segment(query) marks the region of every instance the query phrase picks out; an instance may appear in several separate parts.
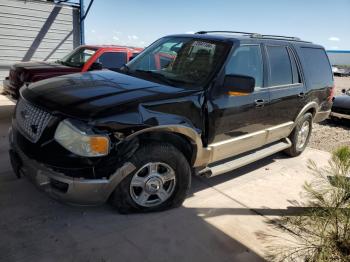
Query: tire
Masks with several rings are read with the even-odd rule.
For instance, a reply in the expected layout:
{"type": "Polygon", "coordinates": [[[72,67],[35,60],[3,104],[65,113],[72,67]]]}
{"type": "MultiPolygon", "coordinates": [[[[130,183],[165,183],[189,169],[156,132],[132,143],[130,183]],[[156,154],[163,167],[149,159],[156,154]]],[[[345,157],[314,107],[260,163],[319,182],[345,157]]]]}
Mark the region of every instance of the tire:
{"type": "Polygon", "coordinates": [[[114,191],[110,198],[111,204],[117,208],[118,212],[125,214],[130,213],[137,213],[161,211],[181,206],[187,195],[191,182],[191,169],[189,163],[180,151],[170,144],[164,143],[149,143],[141,146],[129,160],[137,169],[124,178],[114,191]],[[169,181],[165,182],[162,180],[165,176],[169,181]],[[151,195],[147,199],[147,194],[151,195]],[[157,193],[150,194],[154,191],[157,193]]]}
{"type": "Polygon", "coordinates": [[[294,157],[299,156],[305,149],[309,141],[312,130],[312,123],[313,117],[311,113],[307,113],[297,120],[297,123],[294,129],[290,135],[289,138],[292,144],[292,146],[284,151],[288,156],[294,157]],[[305,141],[302,143],[298,143],[298,139],[301,135],[301,131],[303,127],[305,128],[307,124],[308,128],[308,132],[306,136],[302,131],[305,141]]]}

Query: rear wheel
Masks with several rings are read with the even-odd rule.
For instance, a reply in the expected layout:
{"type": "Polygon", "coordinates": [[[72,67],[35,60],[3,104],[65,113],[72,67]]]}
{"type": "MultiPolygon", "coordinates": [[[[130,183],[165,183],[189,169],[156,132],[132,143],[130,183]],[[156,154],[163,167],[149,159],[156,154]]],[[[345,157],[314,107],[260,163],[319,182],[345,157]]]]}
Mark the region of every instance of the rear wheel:
{"type": "Polygon", "coordinates": [[[292,143],[291,147],[285,150],[286,151],[284,152],[293,157],[300,155],[305,149],[309,141],[312,130],[312,114],[310,113],[306,113],[300,118],[299,119],[294,129],[289,137],[292,143]]]}
{"type": "Polygon", "coordinates": [[[170,144],[165,144],[155,143],[145,145],[138,149],[134,155],[129,161],[136,167],[135,171],[128,175],[117,187],[111,197],[111,203],[122,213],[147,212],[158,211],[180,206],[185,199],[190,186],[191,176],[191,170],[188,162],[182,153],[170,144]]]}

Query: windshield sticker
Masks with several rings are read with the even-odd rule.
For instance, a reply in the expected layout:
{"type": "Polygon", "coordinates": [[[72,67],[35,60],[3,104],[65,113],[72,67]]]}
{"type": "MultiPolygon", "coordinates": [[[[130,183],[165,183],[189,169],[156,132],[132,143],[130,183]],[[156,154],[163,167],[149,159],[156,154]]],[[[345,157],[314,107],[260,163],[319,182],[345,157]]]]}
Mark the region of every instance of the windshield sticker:
{"type": "Polygon", "coordinates": [[[193,41],[193,46],[200,47],[208,48],[212,49],[215,48],[215,44],[213,44],[206,42],[199,41],[195,41],[194,43],[193,41]]]}
{"type": "Polygon", "coordinates": [[[96,52],[93,50],[92,50],[86,49],[84,53],[88,55],[92,55],[96,52]]]}

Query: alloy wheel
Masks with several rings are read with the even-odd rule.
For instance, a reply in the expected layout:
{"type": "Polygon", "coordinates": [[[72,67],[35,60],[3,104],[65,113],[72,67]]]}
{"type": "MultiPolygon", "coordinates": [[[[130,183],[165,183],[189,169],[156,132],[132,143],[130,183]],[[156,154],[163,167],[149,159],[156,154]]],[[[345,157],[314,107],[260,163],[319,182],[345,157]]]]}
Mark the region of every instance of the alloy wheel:
{"type": "Polygon", "coordinates": [[[134,202],[141,206],[146,207],[153,207],[161,204],[167,200],[171,196],[174,191],[176,183],[176,179],[175,172],[170,166],[164,163],[158,162],[151,162],[141,167],[133,176],[131,180],[130,187],[130,194],[134,202]]]}

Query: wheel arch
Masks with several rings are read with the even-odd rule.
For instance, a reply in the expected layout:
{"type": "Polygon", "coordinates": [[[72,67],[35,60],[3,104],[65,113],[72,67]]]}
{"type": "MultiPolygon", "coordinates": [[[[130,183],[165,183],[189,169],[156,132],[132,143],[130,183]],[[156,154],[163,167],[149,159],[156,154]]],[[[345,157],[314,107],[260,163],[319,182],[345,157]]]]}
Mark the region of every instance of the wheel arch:
{"type": "Polygon", "coordinates": [[[206,151],[203,146],[201,135],[197,131],[192,128],[184,126],[176,125],[168,125],[166,126],[160,126],[147,128],[136,132],[132,134],[125,138],[125,142],[138,138],[141,140],[151,140],[170,143],[176,147],[179,151],[183,153],[189,162],[192,167],[200,166],[207,161],[206,160],[205,156],[207,156],[206,151]]]}
{"type": "Polygon", "coordinates": [[[294,120],[295,123],[297,123],[297,120],[305,114],[307,113],[311,113],[313,117],[314,118],[318,110],[318,104],[315,102],[309,102],[301,109],[299,113],[294,120]]]}

